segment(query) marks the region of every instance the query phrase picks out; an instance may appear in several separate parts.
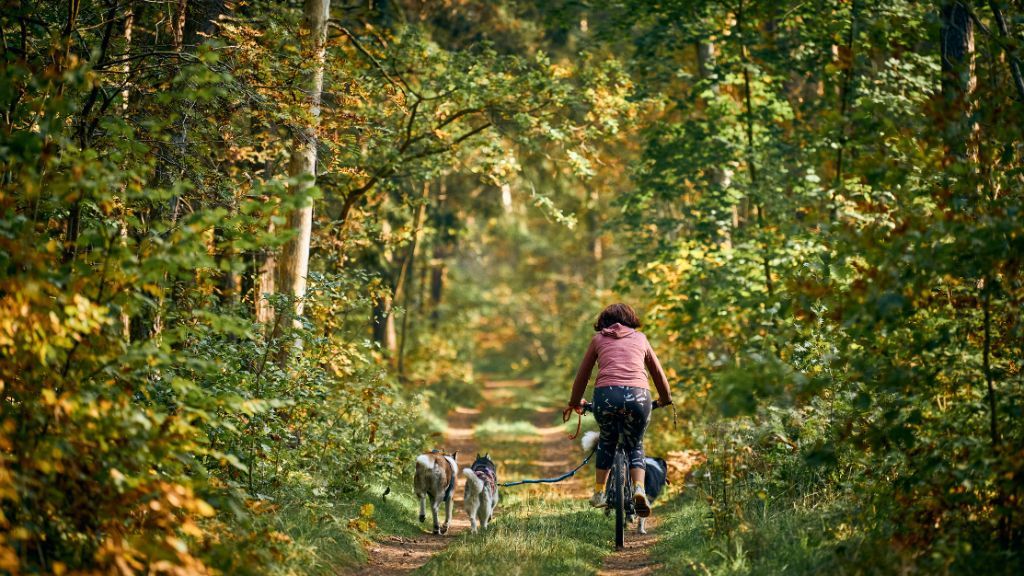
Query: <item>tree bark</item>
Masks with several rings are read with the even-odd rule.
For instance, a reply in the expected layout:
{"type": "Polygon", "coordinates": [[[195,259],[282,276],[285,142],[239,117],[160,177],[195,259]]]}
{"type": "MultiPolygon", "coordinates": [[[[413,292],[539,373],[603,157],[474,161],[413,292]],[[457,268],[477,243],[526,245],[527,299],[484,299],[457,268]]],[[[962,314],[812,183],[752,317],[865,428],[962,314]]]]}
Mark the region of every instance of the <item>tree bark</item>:
{"type": "Polygon", "coordinates": [[[424,182],[421,201],[415,220],[413,235],[406,259],[403,264],[395,294],[396,299],[402,294],[404,311],[400,337],[397,353],[397,369],[399,378],[404,377],[404,362],[406,343],[408,339],[409,323],[409,318],[411,314],[411,297],[416,258],[421,240],[422,232],[430,190],[430,182],[424,182]]]}
{"type": "Polygon", "coordinates": [[[187,7],[187,15],[182,34],[182,41],[184,46],[193,48],[215,33],[217,28],[217,24],[221,16],[227,13],[227,8],[225,0],[206,0],[198,1],[192,0],[187,7]]]}
{"type": "Polygon", "coordinates": [[[970,98],[976,86],[974,59],[974,26],[969,7],[960,1],[948,1],[941,8],[940,48],[941,58],[942,90],[945,101],[946,122],[947,128],[945,136],[947,148],[947,162],[971,160],[975,155],[969,143],[971,135],[976,127],[971,119],[970,98]]]}
{"type": "MultiPolygon", "coordinates": [[[[304,124],[294,130],[293,143],[288,172],[293,181],[292,189],[295,195],[304,195],[315,185],[317,156],[317,131],[319,124],[326,52],[326,35],[330,0],[305,0],[300,38],[303,55],[308,54],[311,61],[311,68],[305,75],[305,85],[309,95],[307,111],[308,119],[304,124]]],[[[303,298],[306,291],[313,218],[313,203],[308,199],[304,205],[293,210],[288,216],[287,227],[296,234],[284,245],[277,267],[277,289],[295,299],[294,314],[296,323],[303,312],[303,298]]]]}
{"type": "Polygon", "coordinates": [[[858,21],[858,0],[853,0],[851,6],[851,21],[847,41],[847,54],[849,61],[845,63],[845,69],[840,90],[840,127],[836,152],[836,159],[835,176],[833,188],[829,195],[829,221],[834,223],[838,214],[838,207],[836,201],[837,194],[841,194],[845,184],[844,169],[845,151],[848,138],[847,130],[849,126],[848,113],[854,87],[856,56],[855,52],[858,21]]]}
{"type": "MultiPolygon", "coordinates": [[[[277,258],[275,252],[271,250],[263,250],[262,255],[262,261],[259,269],[256,283],[255,306],[256,317],[257,321],[268,326],[273,323],[275,311],[267,296],[276,294],[276,280],[277,258]]],[[[268,233],[273,234],[275,230],[273,222],[268,225],[268,233]]]]}
{"type": "Polygon", "coordinates": [[[430,272],[429,293],[431,327],[436,328],[440,320],[440,306],[443,294],[445,280],[447,276],[446,260],[449,255],[452,240],[449,230],[452,225],[452,218],[447,203],[447,183],[443,177],[439,182],[438,202],[432,215],[433,225],[435,232],[435,243],[432,258],[432,264],[430,272]]]}
{"type": "Polygon", "coordinates": [[[379,268],[382,278],[385,282],[379,294],[375,296],[372,313],[373,335],[374,341],[382,347],[386,352],[388,360],[394,365],[397,346],[397,338],[393,310],[401,282],[401,272],[395,272],[395,260],[393,252],[390,246],[392,242],[392,228],[391,223],[386,216],[382,218],[380,244],[383,248],[379,258],[374,259],[375,265],[379,268]]]}

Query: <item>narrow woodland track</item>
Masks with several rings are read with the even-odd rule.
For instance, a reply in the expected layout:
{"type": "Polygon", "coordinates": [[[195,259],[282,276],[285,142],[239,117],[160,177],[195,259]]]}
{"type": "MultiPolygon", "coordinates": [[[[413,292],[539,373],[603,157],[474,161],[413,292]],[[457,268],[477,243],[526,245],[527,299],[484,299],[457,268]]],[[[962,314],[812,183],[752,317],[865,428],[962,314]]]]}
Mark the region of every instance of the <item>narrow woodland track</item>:
{"type": "MultiPolygon", "coordinates": [[[[577,440],[569,440],[557,409],[540,403],[530,408],[518,403],[537,383],[527,380],[495,380],[484,383],[482,405],[473,408],[461,407],[449,412],[443,447],[447,451],[459,450],[458,468],[467,467],[477,453],[490,451],[498,465],[500,481],[515,480],[525,476],[535,478],[557,476],[577,466],[584,455],[577,440]],[[512,421],[530,427],[530,434],[514,433],[487,436],[487,426],[508,425],[505,415],[514,411],[517,416],[512,421]]],[[[463,509],[463,483],[459,477],[456,489],[451,528],[447,536],[429,534],[429,514],[422,533],[414,536],[389,536],[370,547],[368,564],[353,573],[360,576],[413,574],[469,531],[469,521],[463,509]]],[[[600,570],[601,575],[652,574],[660,567],[650,559],[650,550],[656,541],[657,521],[653,516],[648,523],[648,536],[635,534],[635,524],[631,526],[625,550],[608,554],[600,570]]],[[[532,500],[536,498],[545,500],[580,500],[579,509],[589,511],[583,502],[591,493],[593,464],[580,470],[576,476],[555,484],[523,485],[501,491],[504,505],[513,494],[532,500]]],[[[505,520],[503,507],[500,503],[493,523],[498,527],[505,520]]],[[[611,534],[594,534],[594,539],[605,540],[611,547],[611,534]]]]}
{"type": "MultiPolygon", "coordinates": [[[[451,524],[448,534],[443,536],[429,533],[431,518],[428,502],[427,520],[424,524],[424,534],[413,537],[389,536],[386,540],[376,543],[369,551],[369,563],[354,574],[361,576],[393,576],[411,573],[425,564],[432,557],[446,547],[452,538],[469,528],[469,521],[463,510],[463,484],[461,480],[461,469],[475,457],[474,428],[481,409],[458,407],[449,414],[442,448],[447,451],[458,451],[458,465],[460,472],[456,483],[451,524]]],[[[443,505],[438,516],[443,523],[443,505]]]]}
{"type": "Polygon", "coordinates": [[[647,522],[647,535],[641,535],[637,533],[635,524],[629,526],[624,549],[614,552],[606,557],[601,568],[598,572],[598,576],[616,576],[635,575],[639,576],[652,574],[656,572],[660,566],[650,558],[650,552],[657,540],[657,515],[652,515],[647,522]]]}

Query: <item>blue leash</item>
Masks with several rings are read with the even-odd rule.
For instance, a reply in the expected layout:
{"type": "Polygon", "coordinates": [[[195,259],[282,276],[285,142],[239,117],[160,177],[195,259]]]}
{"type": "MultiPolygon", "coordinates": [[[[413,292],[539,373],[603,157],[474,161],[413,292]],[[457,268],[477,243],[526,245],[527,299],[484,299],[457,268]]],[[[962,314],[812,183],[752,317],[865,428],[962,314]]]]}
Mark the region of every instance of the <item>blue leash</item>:
{"type": "Polygon", "coordinates": [[[500,487],[510,487],[524,484],[557,483],[573,476],[574,474],[588,463],[596,452],[596,447],[584,460],[581,464],[572,470],[560,476],[552,478],[536,479],[528,479],[511,482],[500,483],[500,487]]]}

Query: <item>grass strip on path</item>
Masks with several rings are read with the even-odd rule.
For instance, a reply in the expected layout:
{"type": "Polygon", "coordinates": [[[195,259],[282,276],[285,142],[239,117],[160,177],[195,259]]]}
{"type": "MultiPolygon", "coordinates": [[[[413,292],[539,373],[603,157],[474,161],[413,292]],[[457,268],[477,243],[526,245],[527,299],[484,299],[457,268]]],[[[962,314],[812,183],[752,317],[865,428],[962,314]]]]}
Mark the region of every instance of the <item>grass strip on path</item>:
{"type": "MultiPolygon", "coordinates": [[[[486,532],[459,535],[419,571],[423,574],[472,576],[493,575],[596,574],[604,558],[612,549],[613,528],[610,519],[592,509],[579,494],[566,494],[566,486],[560,485],[529,485],[502,489],[495,521],[486,532]]],[[[519,385],[490,390],[475,433],[480,452],[488,452],[498,464],[501,482],[550,475],[555,467],[559,474],[576,466],[584,456],[576,443],[566,439],[556,407],[562,399],[540,387],[519,385]]],[[[588,477],[592,469],[586,468],[579,473],[588,477]]]]}

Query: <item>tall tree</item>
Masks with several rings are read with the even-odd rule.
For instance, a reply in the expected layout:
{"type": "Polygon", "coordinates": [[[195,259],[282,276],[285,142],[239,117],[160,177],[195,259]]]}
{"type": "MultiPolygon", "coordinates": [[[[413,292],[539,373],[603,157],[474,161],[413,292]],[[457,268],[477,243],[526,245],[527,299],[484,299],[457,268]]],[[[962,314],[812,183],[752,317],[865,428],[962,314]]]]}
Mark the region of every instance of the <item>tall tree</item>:
{"type": "MultiPolygon", "coordinates": [[[[331,0],[304,0],[302,25],[299,32],[302,55],[309,55],[308,66],[303,75],[303,91],[307,93],[307,117],[302,125],[293,130],[293,142],[288,171],[292,183],[290,189],[294,196],[306,195],[316,183],[317,149],[317,131],[320,119],[326,49],[326,36],[331,0]]],[[[295,299],[294,313],[297,319],[303,312],[303,298],[306,292],[313,219],[313,205],[311,199],[305,199],[302,204],[291,211],[287,221],[287,230],[295,234],[284,246],[277,264],[277,289],[295,299]]]]}
{"type": "Polygon", "coordinates": [[[940,46],[943,96],[945,98],[947,161],[965,160],[972,155],[968,141],[975,128],[970,117],[970,97],[976,86],[974,55],[975,50],[974,33],[974,23],[970,9],[965,3],[957,0],[945,2],[941,8],[940,46]]]}

